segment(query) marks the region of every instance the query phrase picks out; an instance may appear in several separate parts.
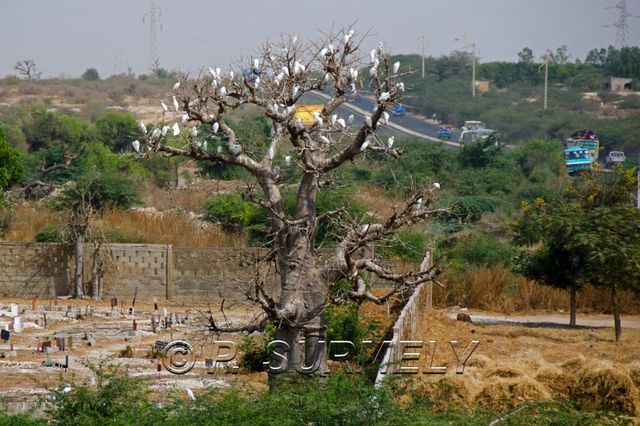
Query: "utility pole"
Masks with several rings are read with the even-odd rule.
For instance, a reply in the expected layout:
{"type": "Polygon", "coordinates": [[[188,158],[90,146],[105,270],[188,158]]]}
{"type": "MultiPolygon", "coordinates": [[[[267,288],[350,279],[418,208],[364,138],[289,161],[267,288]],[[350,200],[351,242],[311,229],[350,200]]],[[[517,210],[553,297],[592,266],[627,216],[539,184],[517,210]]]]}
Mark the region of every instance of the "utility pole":
{"type": "Polygon", "coordinates": [[[425,77],[425,37],[423,36],[421,37],[422,45],[422,69],[421,76],[423,80],[425,77]]]}
{"type": "Polygon", "coordinates": [[[476,67],[475,48],[475,44],[471,44],[472,50],[471,49],[472,59],[472,97],[475,98],[476,92],[475,80],[476,72],[476,67]]]}
{"type": "Polygon", "coordinates": [[[159,68],[159,60],[157,52],[157,32],[156,28],[158,19],[161,15],[161,10],[156,5],[154,0],[151,0],[149,12],[143,16],[143,24],[145,23],[145,19],[148,15],[149,21],[149,50],[148,54],[149,68],[151,75],[156,75],[159,68]]]}
{"type": "Polygon", "coordinates": [[[544,89],[544,93],[543,110],[547,110],[548,100],[548,65],[549,59],[548,55],[545,55],[545,76],[544,89]]]}

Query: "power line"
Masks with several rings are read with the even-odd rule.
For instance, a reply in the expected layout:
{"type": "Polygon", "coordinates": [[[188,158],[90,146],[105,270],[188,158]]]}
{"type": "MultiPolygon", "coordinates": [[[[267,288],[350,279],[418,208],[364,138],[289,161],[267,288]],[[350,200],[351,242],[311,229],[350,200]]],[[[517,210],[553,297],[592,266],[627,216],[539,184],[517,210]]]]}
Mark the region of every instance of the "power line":
{"type": "Polygon", "coordinates": [[[605,25],[605,27],[615,26],[617,30],[616,33],[616,47],[620,48],[627,47],[629,43],[629,33],[627,21],[627,17],[639,17],[628,12],[628,0],[619,0],[615,6],[607,7],[609,9],[615,8],[619,10],[617,22],[609,25],[605,25]]]}
{"type": "Polygon", "coordinates": [[[149,59],[148,57],[149,65],[149,70],[152,75],[157,75],[159,68],[159,60],[157,50],[157,22],[161,15],[161,10],[156,5],[154,0],[151,0],[149,12],[143,16],[143,25],[145,22],[145,17],[149,17],[149,59]]]}

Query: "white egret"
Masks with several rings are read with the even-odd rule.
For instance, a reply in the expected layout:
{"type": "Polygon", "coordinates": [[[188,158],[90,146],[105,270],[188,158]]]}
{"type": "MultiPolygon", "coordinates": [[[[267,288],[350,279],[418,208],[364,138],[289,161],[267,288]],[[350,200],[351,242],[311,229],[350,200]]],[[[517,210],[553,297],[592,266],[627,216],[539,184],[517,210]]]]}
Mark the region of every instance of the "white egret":
{"type": "Polygon", "coordinates": [[[326,48],[321,49],[320,54],[321,57],[327,56],[329,53],[329,52],[328,48],[324,47],[326,48]]]}
{"type": "Polygon", "coordinates": [[[394,143],[394,138],[396,137],[392,136],[388,138],[387,142],[387,146],[390,150],[391,149],[394,143]]]}
{"type": "Polygon", "coordinates": [[[174,123],[172,127],[173,136],[178,136],[180,133],[180,129],[178,123],[174,123]]]}
{"type": "Polygon", "coordinates": [[[142,121],[139,122],[140,130],[146,135],[147,133],[147,129],[145,123],[142,121]]]}
{"type": "Polygon", "coordinates": [[[351,91],[354,95],[357,92],[355,83],[351,83],[350,86],[351,91]]]}
{"type": "Polygon", "coordinates": [[[219,83],[218,84],[218,80],[214,79],[215,80],[212,80],[211,84],[214,89],[216,89],[217,88],[219,83]]]}
{"type": "Polygon", "coordinates": [[[195,400],[195,398],[194,394],[192,390],[188,388],[186,388],[186,392],[188,396],[191,400],[195,400]]]}
{"type": "Polygon", "coordinates": [[[181,84],[179,81],[177,82],[173,85],[173,91],[177,91],[179,88],[181,84]]]}
{"type": "Polygon", "coordinates": [[[198,141],[195,141],[195,145],[197,148],[201,148],[202,146],[202,142],[198,141]]]}
{"type": "Polygon", "coordinates": [[[374,62],[377,56],[377,51],[376,49],[372,49],[370,52],[370,59],[371,63],[375,63],[374,62]]]}
{"type": "Polygon", "coordinates": [[[168,108],[164,101],[165,100],[161,100],[161,105],[165,113],[166,112],[168,111],[168,108]]]}
{"type": "Polygon", "coordinates": [[[232,145],[231,146],[231,152],[233,155],[237,155],[241,153],[242,149],[242,146],[239,144],[234,144],[232,145]]]}
{"type": "Polygon", "coordinates": [[[255,58],[253,61],[253,68],[255,69],[259,69],[260,63],[258,58],[255,58]]]}
{"type": "Polygon", "coordinates": [[[232,71],[229,71],[229,77],[232,81],[234,78],[234,71],[230,70],[232,71]]]}
{"type": "Polygon", "coordinates": [[[61,391],[61,393],[65,393],[64,394],[68,393],[72,391],[72,388],[69,386],[64,387],[61,391]]]}
{"type": "Polygon", "coordinates": [[[323,80],[323,82],[327,83],[330,79],[331,75],[329,73],[325,73],[323,80]]]}
{"type": "Polygon", "coordinates": [[[134,140],[132,143],[133,149],[137,152],[141,151],[140,150],[140,142],[138,140],[134,140]]]}
{"type": "Polygon", "coordinates": [[[191,130],[191,134],[194,138],[197,137],[198,131],[196,127],[192,127],[191,130]]]}
{"type": "Polygon", "coordinates": [[[298,39],[297,35],[294,34],[292,38],[292,44],[294,45],[296,44],[298,39]]]}
{"type": "Polygon", "coordinates": [[[380,94],[379,101],[383,102],[387,101],[390,97],[390,96],[389,92],[383,92],[380,94]]]}
{"type": "Polygon", "coordinates": [[[370,227],[370,224],[363,224],[359,229],[359,233],[364,236],[368,231],[370,227]]]}
{"type": "Polygon", "coordinates": [[[436,189],[440,189],[441,186],[440,185],[438,182],[434,182],[436,183],[433,183],[433,187],[436,189]]]}
{"type": "Polygon", "coordinates": [[[213,133],[217,133],[219,128],[219,122],[215,122],[212,126],[213,133]]]}
{"type": "Polygon", "coordinates": [[[385,110],[382,114],[384,122],[384,124],[388,124],[390,116],[388,112],[386,111],[385,110]]]}
{"type": "Polygon", "coordinates": [[[416,207],[417,209],[421,209],[422,208],[422,204],[423,202],[422,198],[418,198],[418,199],[416,203],[416,207]]]}
{"type": "Polygon", "coordinates": [[[157,128],[156,128],[152,131],[151,138],[155,140],[160,138],[162,134],[161,130],[157,128]]]}
{"type": "Polygon", "coordinates": [[[213,78],[216,78],[217,76],[215,72],[215,70],[214,70],[210,67],[209,66],[208,71],[213,78]]]}
{"type": "Polygon", "coordinates": [[[370,116],[365,116],[365,122],[368,127],[372,127],[372,120],[370,116]]]}
{"type": "Polygon", "coordinates": [[[354,120],[354,118],[355,118],[353,114],[350,114],[348,117],[348,124],[352,124],[354,120]]]}
{"type": "Polygon", "coordinates": [[[181,121],[180,122],[183,126],[187,123],[189,118],[188,114],[184,113],[183,113],[181,117],[181,121]]]}
{"type": "Polygon", "coordinates": [[[222,153],[223,149],[224,148],[220,145],[218,145],[217,150],[216,148],[217,153],[222,153]]]}
{"type": "Polygon", "coordinates": [[[335,46],[333,44],[329,44],[328,47],[329,51],[332,53],[336,52],[335,51],[335,46]]]}
{"type": "Polygon", "coordinates": [[[288,66],[284,66],[281,68],[283,73],[285,76],[289,76],[290,75],[289,71],[288,66]]]}
{"type": "Polygon", "coordinates": [[[323,135],[322,134],[319,138],[323,143],[328,144],[330,143],[330,139],[323,135]]]}
{"type": "Polygon", "coordinates": [[[365,140],[363,144],[362,144],[360,148],[360,152],[366,151],[365,150],[368,148],[369,142],[368,138],[367,140],[365,140]]]}
{"type": "Polygon", "coordinates": [[[163,136],[165,136],[170,128],[169,126],[163,126],[161,130],[162,137],[163,136]]]}
{"type": "Polygon", "coordinates": [[[316,123],[320,126],[324,125],[323,124],[323,118],[321,117],[319,112],[315,111],[312,113],[315,123],[316,123]]]}
{"type": "Polygon", "coordinates": [[[178,112],[180,108],[179,105],[178,101],[175,95],[173,97],[173,103],[174,111],[177,112],[178,112]]]}
{"type": "Polygon", "coordinates": [[[227,91],[225,86],[221,86],[219,90],[219,94],[221,98],[222,98],[226,97],[227,91]]]}
{"type": "Polygon", "coordinates": [[[299,86],[298,85],[294,85],[292,89],[292,98],[295,98],[297,95],[299,90],[299,86]]]}
{"type": "Polygon", "coordinates": [[[256,78],[254,81],[254,88],[256,88],[257,89],[260,83],[260,79],[261,78],[257,77],[256,78]]]}
{"type": "Polygon", "coordinates": [[[404,82],[401,82],[396,85],[398,87],[399,91],[404,92],[405,90],[405,86],[404,82]]]}
{"type": "Polygon", "coordinates": [[[291,166],[292,158],[292,157],[288,155],[286,156],[285,157],[285,165],[286,167],[290,167],[291,166]]]}
{"type": "Polygon", "coordinates": [[[345,123],[344,119],[340,118],[337,121],[337,123],[341,126],[339,127],[344,128],[346,127],[346,123],[345,123]]]}
{"type": "Polygon", "coordinates": [[[203,141],[202,146],[203,151],[207,151],[208,147],[208,143],[205,139],[205,141],[203,141]]]}
{"type": "Polygon", "coordinates": [[[333,114],[330,119],[331,125],[334,126],[337,120],[337,114],[333,114]]]}
{"type": "Polygon", "coordinates": [[[392,70],[393,74],[397,74],[399,70],[400,66],[400,62],[398,61],[393,64],[393,68],[392,70]]]}
{"type": "Polygon", "coordinates": [[[355,30],[351,29],[348,34],[345,34],[344,39],[344,43],[347,44],[353,36],[355,34],[355,30]]]}
{"type": "Polygon", "coordinates": [[[216,67],[215,71],[217,79],[218,78],[219,78],[221,73],[221,69],[218,67],[216,67]]]}
{"type": "Polygon", "coordinates": [[[375,67],[371,67],[369,71],[370,77],[375,77],[377,74],[377,68],[375,67]]]}

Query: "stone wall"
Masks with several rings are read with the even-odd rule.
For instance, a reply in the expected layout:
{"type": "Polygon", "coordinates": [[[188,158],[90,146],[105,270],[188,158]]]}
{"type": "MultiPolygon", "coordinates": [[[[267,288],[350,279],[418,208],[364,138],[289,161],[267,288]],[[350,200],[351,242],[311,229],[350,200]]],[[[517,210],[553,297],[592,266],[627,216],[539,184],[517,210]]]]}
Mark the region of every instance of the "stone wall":
{"type": "MultiPolygon", "coordinates": [[[[261,250],[252,248],[241,249],[233,248],[193,248],[154,244],[105,244],[102,248],[107,264],[104,282],[103,298],[113,297],[132,299],[137,287],[139,300],[172,300],[184,302],[192,301],[218,303],[223,299],[229,302],[246,301],[244,293],[249,289],[248,283],[252,275],[254,259],[261,254],[261,250]]],[[[47,243],[19,244],[0,243],[0,296],[47,297],[70,295],[73,290],[74,262],[68,248],[64,245],[47,243]]],[[[90,293],[89,284],[91,279],[93,246],[86,243],[84,276],[86,285],[85,292],[90,293]]],[[[273,290],[276,284],[272,282],[266,285],[273,290]]]]}

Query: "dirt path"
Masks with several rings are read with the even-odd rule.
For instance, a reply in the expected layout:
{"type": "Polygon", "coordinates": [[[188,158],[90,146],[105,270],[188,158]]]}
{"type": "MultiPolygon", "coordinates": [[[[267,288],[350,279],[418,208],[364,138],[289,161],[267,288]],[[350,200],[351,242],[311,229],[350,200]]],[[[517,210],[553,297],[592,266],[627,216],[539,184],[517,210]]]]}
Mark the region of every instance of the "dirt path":
{"type": "MultiPolygon", "coordinates": [[[[521,324],[525,326],[536,327],[550,327],[559,328],[568,327],[569,321],[569,315],[523,315],[513,316],[496,314],[476,313],[469,311],[463,311],[457,310],[449,313],[449,318],[456,319],[458,313],[465,313],[469,315],[474,323],[483,324],[521,324]]],[[[611,315],[577,315],[577,327],[599,328],[606,327],[614,327],[613,318],[611,315]]],[[[640,329],[640,318],[637,316],[622,316],[622,328],[640,329]]]]}

